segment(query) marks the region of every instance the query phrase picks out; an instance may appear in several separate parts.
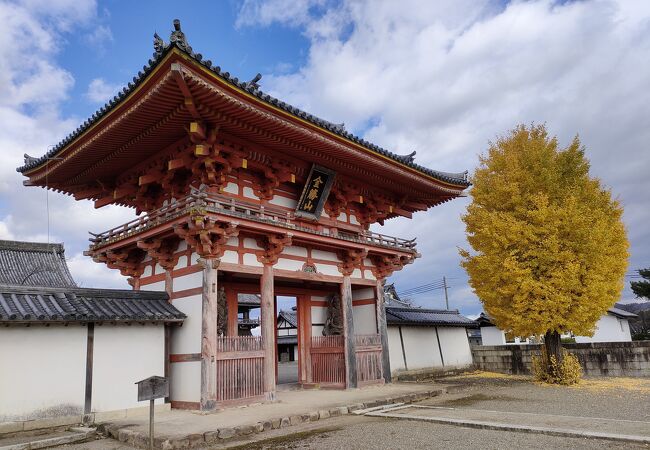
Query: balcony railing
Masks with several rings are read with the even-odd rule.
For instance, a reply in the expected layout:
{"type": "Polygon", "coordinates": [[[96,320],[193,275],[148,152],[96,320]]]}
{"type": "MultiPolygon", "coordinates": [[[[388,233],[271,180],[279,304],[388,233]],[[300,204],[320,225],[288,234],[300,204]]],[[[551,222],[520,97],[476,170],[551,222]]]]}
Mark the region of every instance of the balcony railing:
{"type": "Polygon", "coordinates": [[[119,226],[98,234],[90,233],[91,249],[95,249],[117,241],[122,240],[154,227],[191,213],[212,213],[273,225],[290,230],[294,230],[354,242],[395,249],[415,253],[416,239],[408,240],[367,231],[357,233],[339,231],[335,233],[330,233],[316,230],[299,224],[293,212],[247,203],[220,195],[196,191],[182,199],[171,203],[119,226]]]}

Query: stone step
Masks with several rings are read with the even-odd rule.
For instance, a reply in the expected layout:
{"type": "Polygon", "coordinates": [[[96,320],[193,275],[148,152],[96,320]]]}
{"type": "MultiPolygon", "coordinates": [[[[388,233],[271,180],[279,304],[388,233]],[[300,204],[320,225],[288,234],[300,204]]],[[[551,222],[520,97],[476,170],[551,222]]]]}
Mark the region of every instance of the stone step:
{"type": "Polygon", "coordinates": [[[33,436],[16,436],[8,438],[0,439],[0,450],[33,450],[57,446],[67,444],[82,442],[94,436],[96,432],[94,428],[78,427],[73,427],[66,431],[61,431],[33,436]]]}

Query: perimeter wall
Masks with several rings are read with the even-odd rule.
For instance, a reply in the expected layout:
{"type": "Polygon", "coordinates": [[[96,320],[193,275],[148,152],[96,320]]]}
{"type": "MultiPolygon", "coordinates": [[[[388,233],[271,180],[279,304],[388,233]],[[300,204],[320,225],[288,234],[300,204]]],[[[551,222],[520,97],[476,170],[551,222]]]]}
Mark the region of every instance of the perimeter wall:
{"type": "MultiPolygon", "coordinates": [[[[594,343],[564,344],[563,347],[572,354],[576,355],[582,366],[585,376],[615,376],[638,377],[650,377],[650,341],[633,341],[631,342],[616,342],[594,343]]],[[[539,354],[541,345],[514,345],[487,346],[472,346],[472,351],[475,367],[481,370],[511,374],[530,374],[531,355],[539,354]]]]}

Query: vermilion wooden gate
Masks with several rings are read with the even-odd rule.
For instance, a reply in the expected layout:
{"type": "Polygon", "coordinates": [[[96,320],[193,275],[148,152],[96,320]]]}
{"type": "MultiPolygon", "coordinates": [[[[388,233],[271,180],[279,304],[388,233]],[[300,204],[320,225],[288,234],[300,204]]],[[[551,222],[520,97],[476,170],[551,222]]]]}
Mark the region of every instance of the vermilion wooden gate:
{"type": "Polygon", "coordinates": [[[368,335],[355,335],[357,375],[357,381],[358,385],[379,383],[383,382],[382,365],[382,352],[381,339],[379,334],[372,334],[368,335]]]}
{"type": "Polygon", "coordinates": [[[310,351],[311,357],[312,379],[314,383],[345,386],[345,368],[344,345],[344,336],[317,336],[311,338],[311,346],[310,351]]]}
{"type": "Polygon", "coordinates": [[[264,395],[263,372],[264,351],[261,336],[237,336],[233,337],[218,337],[217,342],[217,401],[222,402],[228,402],[243,399],[248,399],[264,395]]]}

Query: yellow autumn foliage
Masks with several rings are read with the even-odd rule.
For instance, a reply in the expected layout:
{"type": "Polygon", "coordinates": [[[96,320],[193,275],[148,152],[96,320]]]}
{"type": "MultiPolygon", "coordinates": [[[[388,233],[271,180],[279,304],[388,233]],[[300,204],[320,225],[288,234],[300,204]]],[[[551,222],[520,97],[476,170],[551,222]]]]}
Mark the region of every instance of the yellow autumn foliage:
{"type": "Polygon", "coordinates": [[[624,210],[598,179],[589,176],[589,163],[584,154],[584,148],[577,137],[565,148],[559,148],[557,139],[549,137],[544,125],[520,126],[489,146],[487,154],[480,157],[480,164],[473,176],[471,194],[473,200],[462,219],[466,225],[467,239],[473,251],[461,249],[462,265],[469,274],[471,286],[498,327],[517,336],[543,335],[547,332],[572,332],[578,335],[592,335],[595,323],[619,298],[622,291],[628,256],[628,243],[621,217],[624,210]]]}

